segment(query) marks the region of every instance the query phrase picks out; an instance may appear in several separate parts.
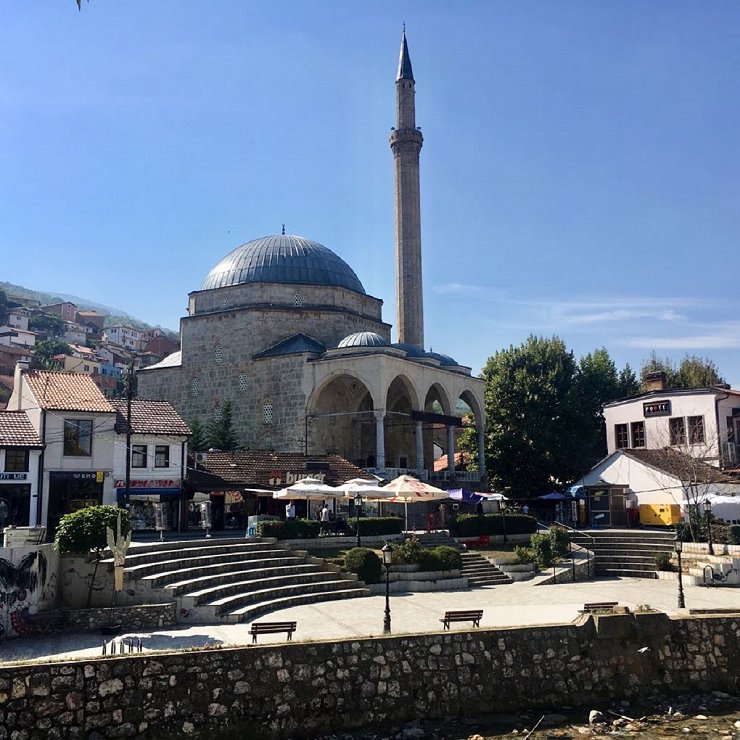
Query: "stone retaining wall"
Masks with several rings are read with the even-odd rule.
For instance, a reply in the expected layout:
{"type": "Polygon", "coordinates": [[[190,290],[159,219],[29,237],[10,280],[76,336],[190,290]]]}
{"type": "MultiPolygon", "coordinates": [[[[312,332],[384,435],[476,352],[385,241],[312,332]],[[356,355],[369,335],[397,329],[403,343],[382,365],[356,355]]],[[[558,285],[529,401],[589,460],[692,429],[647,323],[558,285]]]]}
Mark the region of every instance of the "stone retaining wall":
{"type": "Polygon", "coordinates": [[[403,722],[419,717],[435,718],[530,708],[544,710],[565,705],[590,705],[619,698],[631,698],[653,691],[724,691],[737,694],[740,688],[740,616],[705,617],[670,620],[662,613],[585,616],[577,624],[545,627],[463,631],[306,643],[294,643],[114,657],[64,663],[0,666],[0,727],[17,740],[34,737],[55,738],[119,737],[165,738],[214,736],[215,729],[228,727],[233,736],[313,737],[346,728],[365,728],[403,722]]]}

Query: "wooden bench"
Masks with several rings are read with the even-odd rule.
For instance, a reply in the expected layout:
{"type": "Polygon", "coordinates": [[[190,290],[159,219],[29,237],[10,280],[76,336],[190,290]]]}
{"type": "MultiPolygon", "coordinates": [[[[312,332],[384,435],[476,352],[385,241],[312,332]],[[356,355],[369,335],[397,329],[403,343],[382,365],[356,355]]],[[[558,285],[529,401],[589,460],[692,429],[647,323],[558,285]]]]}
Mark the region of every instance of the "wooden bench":
{"type": "Polygon", "coordinates": [[[585,603],[581,613],[591,613],[599,611],[609,611],[618,605],[618,602],[595,602],[591,603],[585,603]]]}
{"type": "Polygon", "coordinates": [[[440,620],[443,624],[445,630],[449,629],[451,622],[455,622],[472,621],[474,627],[479,627],[483,614],[483,610],[460,610],[456,611],[446,611],[444,618],[440,620]]]}
{"type": "Polygon", "coordinates": [[[258,634],[272,634],[286,632],[288,641],[292,641],[292,634],[296,631],[297,623],[295,622],[264,622],[258,623],[256,622],[251,624],[250,633],[253,637],[252,644],[256,643],[258,634]]]}

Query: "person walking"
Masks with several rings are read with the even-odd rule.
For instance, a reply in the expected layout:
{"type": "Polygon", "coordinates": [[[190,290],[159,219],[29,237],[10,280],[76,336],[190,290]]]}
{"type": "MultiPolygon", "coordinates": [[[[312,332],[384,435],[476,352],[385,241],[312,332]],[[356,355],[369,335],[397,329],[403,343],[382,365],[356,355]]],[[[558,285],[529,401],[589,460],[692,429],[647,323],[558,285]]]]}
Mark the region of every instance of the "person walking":
{"type": "Polygon", "coordinates": [[[325,500],[320,511],[320,517],[321,529],[320,534],[325,535],[329,534],[330,520],[330,514],[328,505],[325,500]]]}
{"type": "Polygon", "coordinates": [[[296,516],[296,510],[293,501],[289,501],[285,508],[285,512],[286,520],[290,521],[291,520],[295,520],[296,516]]]}

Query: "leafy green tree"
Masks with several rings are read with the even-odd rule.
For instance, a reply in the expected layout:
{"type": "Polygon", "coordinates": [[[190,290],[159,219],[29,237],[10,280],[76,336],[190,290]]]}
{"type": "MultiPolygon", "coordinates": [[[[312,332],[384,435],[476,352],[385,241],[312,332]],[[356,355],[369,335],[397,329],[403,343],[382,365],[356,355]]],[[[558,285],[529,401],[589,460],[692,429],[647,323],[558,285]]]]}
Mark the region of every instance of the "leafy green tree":
{"type": "Polygon", "coordinates": [[[38,313],[32,315],[29,319],[29,329],[45,336],[43,337],[47,340],[61,336],[64,332],[65,328],[65,321],[59,316],[48,314],[38,313]]]}
{"type": "Polygon", "coordinates": [[[99,563],[107,546],[107,527],[117,532],[117,519],[121,515],[121,535],[125,537],[130,530],[130,519],[128,511],[114,506],[103,505],[87,507],[63,516],[55,534],[54,548],[63,554],[82,554],[87,555],[92,551],[95,562],[95,566],[89,585],[86,608],[90,608],[99,563]]]}
{"type": "Polygon", "coordinates": [[[669,357],[660,358],[654,350],[643,363],[640,374],[641,380],[641,388],[643,392],[647,390],[646,379],[649,374],[657,372],[665,372],[666,380],[666,388],[671,389],[706,387],[726,383],[712,359],[687,354],[677,366],[669,357]]]}
{"type": "Polygon", "coordinates": [[[188,447],[191,452],[202,452],[208,450],[208,441],[203,427],[200,422],[196,420],[189,424],[192,434],[188,442],[188,447]]]}
{"type": "Polygon", "coordinates": [[[227,402],[222,405],[221,411],[208,425],[206,431],[206,435],[209,447],[224,451],[232,451],[239,450],[241,447],[239,439],[233,427],[233,419],[231,403],[227,402]]]}
{"type": "Polygon", "coordinates": [[[35,347],[33,365],[38,369],[59,369],[59,364],[52,359],[58,355],[72,355],[72,350],[69,344],[59,339],[49,339],[38,343],[35,347]]]}

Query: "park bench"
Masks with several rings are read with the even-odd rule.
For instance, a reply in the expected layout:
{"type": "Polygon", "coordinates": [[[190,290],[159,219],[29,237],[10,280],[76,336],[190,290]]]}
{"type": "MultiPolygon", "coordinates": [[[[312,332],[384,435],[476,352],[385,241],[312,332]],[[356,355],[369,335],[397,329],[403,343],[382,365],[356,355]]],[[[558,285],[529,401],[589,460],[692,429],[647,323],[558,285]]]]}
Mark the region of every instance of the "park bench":
{"type": "Polygon", "coordinates": [[[449,629],[451,622],[455,622],[472,621],[474,627],[479,627],[483,614],[483,610],[459,610],[455,611],[446,611],[444,617],[440,620],[443,624],[445,629],[449,629]]]}
{"type": "Polygon", "coordinates": [[[614,609],[618,604],[618,602],[594,602],[592,603],[585,603],[581,613],[587,614],[602,611],[609,611],[614,609]]]}
{"type": "Polygon", "coordinates": [[[297,622],[264,622],[258,623],[256,622],[251,624],[250,632],[253,644],[257,642],[257,636],[260,634],[272,634],[286,632],[288,641],[292,641],[292,635],[296,630],[297,622]]]}

